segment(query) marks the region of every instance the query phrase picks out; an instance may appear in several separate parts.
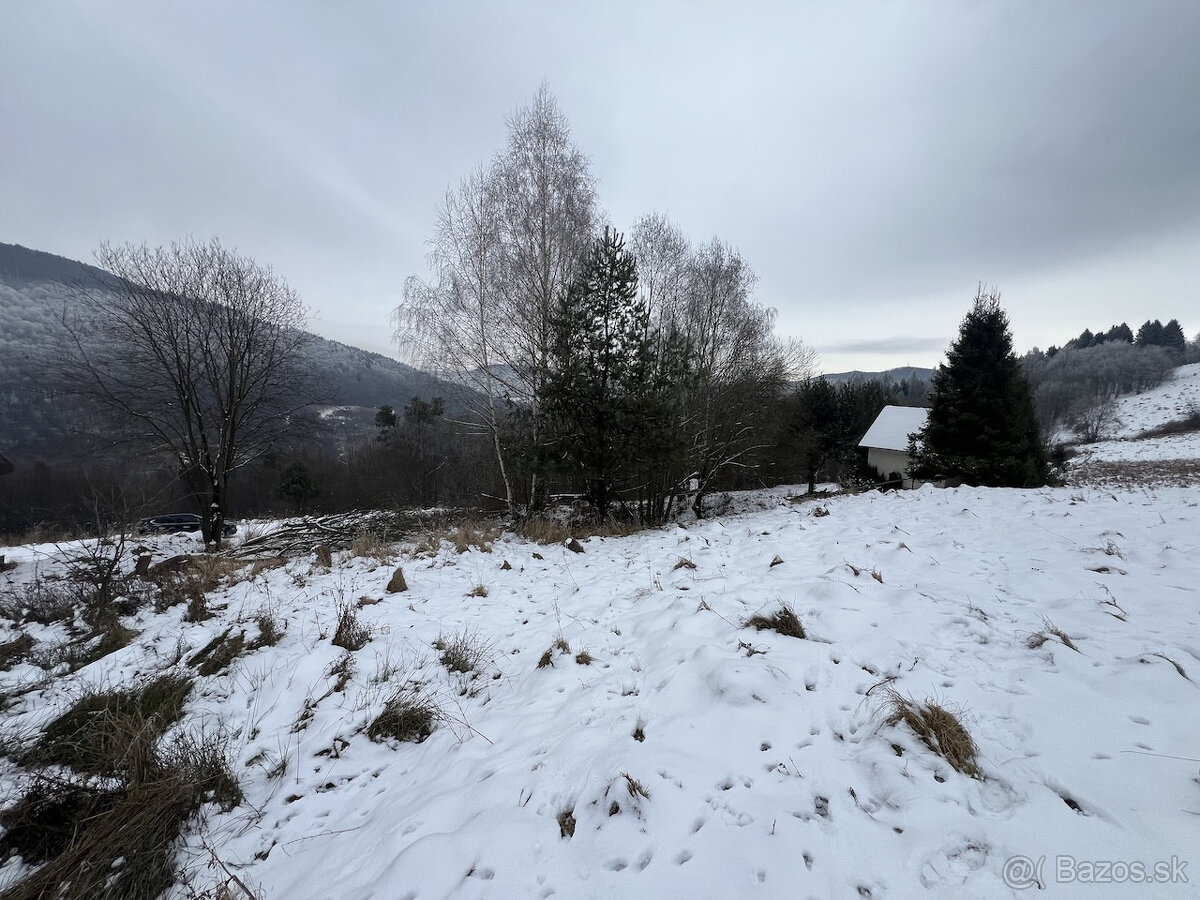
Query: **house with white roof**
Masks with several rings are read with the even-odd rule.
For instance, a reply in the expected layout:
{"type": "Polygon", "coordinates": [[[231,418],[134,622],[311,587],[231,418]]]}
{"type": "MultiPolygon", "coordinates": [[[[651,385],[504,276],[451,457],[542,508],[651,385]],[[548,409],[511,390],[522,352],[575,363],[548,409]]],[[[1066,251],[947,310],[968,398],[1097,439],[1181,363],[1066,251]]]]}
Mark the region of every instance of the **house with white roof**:
{"type": "Polygon", "coordinates": [[[912,487],[913,483],[908,473],[911,462],[908,452],[910,435],[921,430],[925,425],[929,410],[924,408],[893,406],[889,405],[883,408],[858,445],[867,449],[867,462],[878,470],[885,478],[894,473],[900,474],[903,487],[912,487]]]}

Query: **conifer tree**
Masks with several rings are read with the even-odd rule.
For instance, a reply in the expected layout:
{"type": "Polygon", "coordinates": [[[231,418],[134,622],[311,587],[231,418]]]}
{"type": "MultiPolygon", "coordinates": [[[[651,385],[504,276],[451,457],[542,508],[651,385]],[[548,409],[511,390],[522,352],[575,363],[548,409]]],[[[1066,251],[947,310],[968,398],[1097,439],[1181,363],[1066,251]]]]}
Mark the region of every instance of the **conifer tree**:
{"type": "Polygon", "coordinates": [[[623,480],[643,474],[673,452],[670,392],[678,384],[678,374],[671,371],[674,360],[684,358],[651,326],[649,308],[639,296],[635,258],[626,252],[622,235],[607,227],[603,238],[596,240],[581,274],[561,300],[553,319],[554,337],[553,362],[546,387],[546,429],[555,436],[550,445],[562,470],[582,485],[584,494],[600,518],[605,518],[623,480]]]}
{"type": "Polygon", "coordinates": [[[1020,487],[1040,486],[1046,483],[1047,467],[1029,386],[1014,353],[1008,320],[995,291],[984,292],[982,286],[960,327],[959,336],[947,352],[947,362],[937,368],[932,381],[931,407],[926,425],[910,442],[914,477],[925,479],[958,479],[973,485],[1020,487]]]}
{"type": "Polygon", "coordinates": [[[1177,319],[1172,318],[1163,328],[1161,335],[1161,343],[1170,350],[1175,352],[1181,354],[1186,350],[1186,339],[1181,326],[1177,319]]]}

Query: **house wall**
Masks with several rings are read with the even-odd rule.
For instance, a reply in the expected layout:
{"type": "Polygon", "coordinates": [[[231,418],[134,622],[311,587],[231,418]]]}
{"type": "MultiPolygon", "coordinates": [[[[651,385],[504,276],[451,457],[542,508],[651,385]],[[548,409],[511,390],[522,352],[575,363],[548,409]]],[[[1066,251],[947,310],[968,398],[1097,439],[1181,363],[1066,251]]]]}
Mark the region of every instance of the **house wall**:
{"type": "MultiPolygon", "coordinates": [[[[877,448],[868,448],[867,459],[868,464],[873,466],[885,477],[893,472],[899,472],[903,476],[907,476],[907,471],[910,464],[910,459],[907,452],[877,448]]],[[[907,488],[912,486],[911,480],[904,477],[903,487],[907,488]]]]}

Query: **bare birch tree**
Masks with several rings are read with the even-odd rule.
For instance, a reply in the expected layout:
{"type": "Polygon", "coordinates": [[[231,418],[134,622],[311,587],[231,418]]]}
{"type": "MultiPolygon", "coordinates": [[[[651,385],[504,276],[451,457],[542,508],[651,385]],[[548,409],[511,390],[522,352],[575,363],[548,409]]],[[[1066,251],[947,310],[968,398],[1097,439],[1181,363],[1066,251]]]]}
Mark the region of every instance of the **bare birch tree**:
{"type": "Polygon", "coordinates": [[[691,476],[697,481],[694,503],[697,513],[714,480],[733,469],[755,467],[756,453],[770,441],[764,417],[787,384],[812,373],[815,355],[799,341],[781,342],[774,334],[775,312],[753,301],[756,276],[737,250],[716,238],[694,250],[677,228],[660,215],[644,216],[635,227],[632,246],[638,257],[640,288],[663,334],[678,334],[686,350],[688,374],[680,392],[679,427],[689,435],[691,476]]]}
{"type": "Polygon", "coordinates": [[[228,506],[230,476],[235,470],[266,452],[294,424],[297,411],[318,400],[304,365],[306,309],[292,289],[270,269],[221,245],[216,238],[203,243],[190,240],[163,247],[103,244],[96,253],[97,263],[115,277],[101,284],[81,287],[78,302],[64,311],[62,322],[71,335],[74,355],[63,364],[81,392],[117,412],[129,428],[129,436],[174,460],[191,492],[202,501],[200,510],[206,544],[219,547],[228,506]]]}
{"type": "Polygon", "coordinates": [[[458,423],[486,433],[492,441],[510,515],[517,510],[501,437],[502,401],[514,392],[510,348],[503,343],[509,329],[501,323],[500,281],[502,250],[499,193],[494,174],[480,166],[453,190],[448,190],[438,210],[428,259],[432,275],[428,281],[412,275],[405,281],[403,303],[395,310],[396,340],[420,365],[461,387],[459,403],[475,413],[475,421],[458,423]]]}
{"type": "Polygon", "coordinates": [[[541,413],[554,339],[551,322],[558,299],[566,292],[594,234],[596,194],[587,159],[572,143],[568,124],[545,83],[528,106],[522,108],[510,119],[507,145],[488,168],[481,167],[446,197],[438,210],[429,252],[430,278],[408,278],[402,303],[395,312],[396,336],[401,346],[416,352],[414,358],[474,392],[478,424],[492,438],[510,512],[515,513],[523,503],[536,505],[541,491],[536,464],[519,493],[504,436],[508,403],[527,414],[535,455],[539,445],[541,413]]]}
{"type": "MultiPolygon", "coordinates": [[[[541,446],[541,411],[554,343],[553,317],[558,300],[565,294],[590,247],[596,230],[596,191],[588,160],[572,142],[569,125],[548,86],[544,82],[530,104],[520,109],[510,121],[508,144],[494,167],[502,195],[503,260],[501,285],[503,309],[501,319],[509,329],[504,343],[510,348],[510,364],[522,390],[520,400],[530,413],[532,447],[536,456],[541,446]]],[[[540,503],[538,467],[534,466],[527,488],[527,500],[532,508],[540,503]]]]}

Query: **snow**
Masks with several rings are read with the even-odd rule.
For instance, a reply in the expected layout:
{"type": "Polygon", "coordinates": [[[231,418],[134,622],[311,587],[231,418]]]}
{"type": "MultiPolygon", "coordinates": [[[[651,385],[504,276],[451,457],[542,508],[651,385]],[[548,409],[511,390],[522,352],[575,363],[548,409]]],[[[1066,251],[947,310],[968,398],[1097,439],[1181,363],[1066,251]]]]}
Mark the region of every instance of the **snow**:
{"type": "Polygon", "coordinates": [[[884,407],[857,446],[872,448],[902,451],[908,451],[909,435],[918,431],[924,427],[929,412],[925,408],[890,406],[884,407]]]}
{"type": "Polygon", "coordinates": [[[1138,437],[1147,430],[1175,421],[1184,419],[1200,410],[1200,363],[1177,367],[1162,385],[1142,393],[1117,398],[1114,424],[1109,439],[1078,447],[1080,458],[1073,464],[1078,468],[1085,468],[1093,462],[1118,463],[1156,463],[1178,461],[1194,462],[1200,460],[1200,431],[1148,439],[1138,437]]]}
{"type": "MultiPolygon", "coordinates": [[[[227,734],[246,802],[228,814],[212,809],[181,852],[194,879],[217,879],[205,848],[267,898],[963,898],[1033,896],[1004,882],[1008,859],[1029,856],[1051,897],[1194,897],[1200,874],[1200,716],[1200,492],[1194,487],[1105,491],[1077,487],[1025,491],[927,487],[911,492],[788,500],[799,488],[736,496],[718,517],[617,538],[585,540],[582,555],[505,536],[487,552],[453,550],[402,558],[409,592],[384,594],[394,567],[342,554],[327,571],[309,556],[213,594],[214,619],[187,624],[179,607],[126,620],[141,632],[131,646],[19,698],[3,712],[5,730],[43,725],[86,685],[130,683],[167,668],[187,669],[187,659],[231,624],[257,637],[256,613],[267,608],[287,624],[282,641],[239,657],[227,672],[197,679],[183,727],[227,734]],[[886,725],[882,698],[887,688],[959,711],[980,748],[981,780],[957,773],[904,726],[886,725]],[[394,690],[416,680],[439,699],[447,719],[424,743],[374,744],[363,732],[394,690]],[[1189,880],[1135,887],[1061,881],[1085,861],[1172,862],[1189,880]],[[330,644],[339,604],[359,602],[374,638],[353,656],[353,675],[340,691],[333,670],[346,653],[330,644]],[[461,634],[487,650],[488,662],[474,679],[446,671],[432,643],[461,634]],[[749,614],[770,612],[789,602],[809,632],[806,640],[740,627],[749,614]],[[1052,638],[1034,649],[1028,640],[1051,622],[1079,649],[1052,638]],[[571,646],[540,669],[538,659],[561,638],[571,646]],[[575,834],[563,837],[558,818],[571,811],[575,834]]],[[[0,550],[20,565],[9,580],[53,570],[53,547],[23,546],[0,550]]],[[[45,674],[25,662],[0,675],[0,691],[37,683],[45,674]]],[[[12,768],[2,769],[4,802],[16,791],[12,768]]],[[[176,552],[188,538],[162,538],[164,553],[176,552]]],[[[21,873],[12,865],[0,872],[0,889],[21,873]]]]}
{"type": "Polygon", "coordinates": [[[1200,362],[1175,368],[1163,384],[1144,393],[1124,396],[1118,399],[1117,416],[1120,423],[1113,436],[1117,438],[1132,438],[1153,427],[1172,421],[1185,418],[1192,412],[1200,411],[1200,362]]]}

